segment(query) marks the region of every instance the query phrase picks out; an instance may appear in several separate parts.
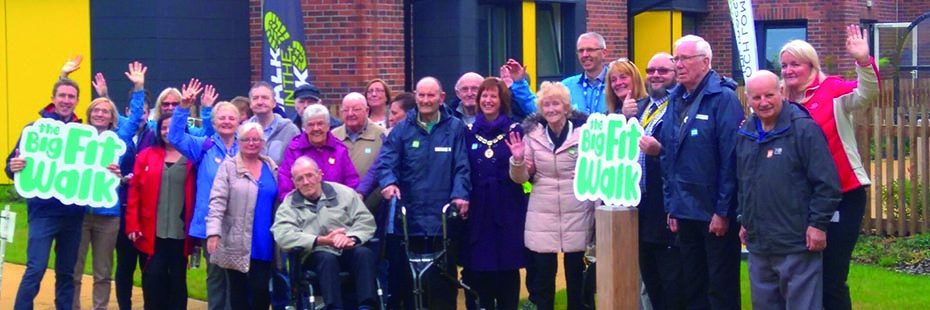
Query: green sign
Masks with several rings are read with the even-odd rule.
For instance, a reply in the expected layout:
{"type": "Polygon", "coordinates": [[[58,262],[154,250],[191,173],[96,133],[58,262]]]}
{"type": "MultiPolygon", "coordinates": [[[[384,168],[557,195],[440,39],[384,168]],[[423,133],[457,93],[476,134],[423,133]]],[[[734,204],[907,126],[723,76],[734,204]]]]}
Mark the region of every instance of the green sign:
{"type": "Polygon", "coordinates": [[[633,118],[628,121],[623,115],[619,114],[606,115],[598,113],[590,115],[585,125],[580,130],[579,154],[576,165],[574,188],[575,195],[580,200],[587,200],[591,201],[602,200],[607,206],[625,206],[632,207],[638,205],[641,197],[641,190],[639,184],[642,174],[642,168],[639,163],[640,151],[638,145],[639,139],[644,135],[644,131],[638,120],[633,118]]]}
{"type": "Polygon", "coordinates": [[[76,123],[64,123],[43,117],[23,130],[19,147],[20,156],[26,160],[25,168],[14,176],[14,185],[20,196],[27,198],[38,197],[43,199],[56,198],[66,204],[73,204],[96,207],[113,207],[118,203],[117,190],[120,179],[107,169],[108,165],[115,163],[126,150],[126,144],[112,131],[99,132],[92,126],[76,123]]]}

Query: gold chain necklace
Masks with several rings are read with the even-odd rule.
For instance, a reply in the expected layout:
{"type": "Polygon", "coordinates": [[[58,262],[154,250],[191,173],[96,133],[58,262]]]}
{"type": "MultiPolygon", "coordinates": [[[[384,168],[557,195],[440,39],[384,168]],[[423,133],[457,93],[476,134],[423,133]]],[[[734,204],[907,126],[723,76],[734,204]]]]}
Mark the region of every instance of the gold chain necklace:
{"type": "Polygon", "coordinates": [[[486,139],[478,134],[475,134],[476,139],[483,144],[487,145],[488,149],[484,152],[484,156],[489,159],[493,157],[494,155],[494,151],[492,150],[492,146],[497,143],[504,139],[506,135],[502,133],[502,134],[498,135],[495,139],[491,140],[486,139]]]}

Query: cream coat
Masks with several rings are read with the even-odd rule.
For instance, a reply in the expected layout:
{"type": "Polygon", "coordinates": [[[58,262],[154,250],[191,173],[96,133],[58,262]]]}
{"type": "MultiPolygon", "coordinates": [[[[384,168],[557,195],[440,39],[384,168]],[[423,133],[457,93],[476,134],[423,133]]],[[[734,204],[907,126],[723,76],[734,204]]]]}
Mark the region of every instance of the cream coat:
{"type": "Polygon", "coordinates": [[[593,240],[594,228],[594,203],[577,200],[573,192],[573,185],[580,132],[580,128],[574,128],[561,147],[553,151],[544,126],[537,125],[524,138],[525,152],[524,163],[515,163],[511,156],[510,176],[512,180],[518,183],[523,183],[532,177],[533,189],[530,195],[524,236],[526,247],[538,253],[579,252],[585,250],[588,243],[593,240]]]}

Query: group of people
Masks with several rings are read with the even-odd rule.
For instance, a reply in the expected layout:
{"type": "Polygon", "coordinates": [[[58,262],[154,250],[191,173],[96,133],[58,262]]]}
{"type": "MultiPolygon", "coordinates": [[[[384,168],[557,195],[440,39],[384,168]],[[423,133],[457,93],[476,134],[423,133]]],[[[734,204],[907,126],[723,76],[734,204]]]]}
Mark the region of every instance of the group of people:
{"type": "MultiPolygon", "coordinates": [[[[281,256],[299,254],[305,267],[316,272],[326,309],[378,308],[376,277],[386,281],[388,309],[413,309],[415,297],[403,242],[429,244],[450,237],[453,247],[427,277],[425,297],[431,309],[456,309],[458,279],[476,293],[465,296],[468,309],[517,309],[520,297],[520,269],[525,269],[529,300],[539,309],[553,309],[558,254],[562,252],[569,309],[585,309],[582,287],[585,250],[594,244],[594,202],[576,200],[572,187],[580,134],[589,113],[616,113],[640,120],[646,135],[640,140],[643,196],[639,208],[641,278],[652,309],[740,309],[740,240],[748,246],[753,306],[760,309],[850,309],[846,275],[863,214],[868,178],[856,151],[850,112],[868,105],[877,95],[877,72],[862,31],[854,25],[847,28],[847,51],[856,62],[857,81],[846,81],[823,73],[815,48],[800,39],[786,44],[780,53],[781,77],[763,70],[746,79],[748,119],[735,91],[736,83],[711,69],[713,53],[706,40],[690,34],[676,41],[672,53],[658,53],[649,60],[644,78],[635,64],[625,58],[609,61],[605,38],[591,31],[577,39],[577,58],[584,71],[559,82],[543,82],[535,94],[530,89],[524,66],[512,59],[501,67],[499,78],[468,72],[455,83],[456,102],[448,102],[440,81],[430,76],[418,80],[414,93],[393,94],[387,82],[375,78],[360,92],[347,93],[338,107],[341,120],[331,114],[316,86],[304,84],[294,91],[296,113],[289,118],[277,109],[271,84],[256,82],[246,96],[218,102],[217,90],[193,78],[179,89],[167,88],[157,96],[149,118],[144,64],[132,63],[125,75],[133,84],[127,117],[120,114],[108,93],[103,74],[96,74],[93,85],[98,95],[87,110],[87,122],[99,131],[114,130],[129,149],[109,170],[121,178],[120,205],[105,209],[66,205],[55,199],[28,198],[29,236],[26,271],[16,296],[16,309],[31,309],[54,239],[56,255],[56,308],[80,308],[78,289],[88,246],[92,246],[94,278],[93,309],[108,307],[114,248],[117,254],[116,293],[120,309],[130,309],[133,271],[141,265],[145,309],[186,309],[186,268],[205,250],[208,302],[210,309],[282,308],[290,297],[281,256]],[[462,224],[448,237],[443,226],[443,205],[454,207],[462,224]],[[342,294],[340,270],[352,273],[354,294],[342,294]],[[201,127],[187,122],[199,102],[201,127]],[[397,221],[401,209],[386,207],[396,198],[407,221],[397,221]]],[[[64,122],[82,122],[74,112],[80,87],[66,76],[78,68],[80,59],[68,61],[53,88],[52,102],[39,115],[64,122]]],[[[11,178],[27,164],[15,148],[8,157],[6,173],[11,178]]]]}

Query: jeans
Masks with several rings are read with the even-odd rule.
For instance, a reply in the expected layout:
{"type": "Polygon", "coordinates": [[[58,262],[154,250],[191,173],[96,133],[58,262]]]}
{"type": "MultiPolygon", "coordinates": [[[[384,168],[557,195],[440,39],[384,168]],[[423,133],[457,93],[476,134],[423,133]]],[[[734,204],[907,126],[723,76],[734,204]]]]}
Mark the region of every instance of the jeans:
{"type": "Polygon", "coordinates": [[[37,217],[28,219],[29,227],[27,249],[27,260],[26,269],[20,283],[16,297],[14,309],[33,309],[34,298],[38,294],[41,281],[47,268],[51,247],[54,239],[56,252],[55,267],[56,280],[55,287],[55,304],[57,309],[71,309],[74,297],[74,291],[73,274],[79,245],[81,238],[81,231],[83,220],[83,213],[79,216],[37,217]]]}

